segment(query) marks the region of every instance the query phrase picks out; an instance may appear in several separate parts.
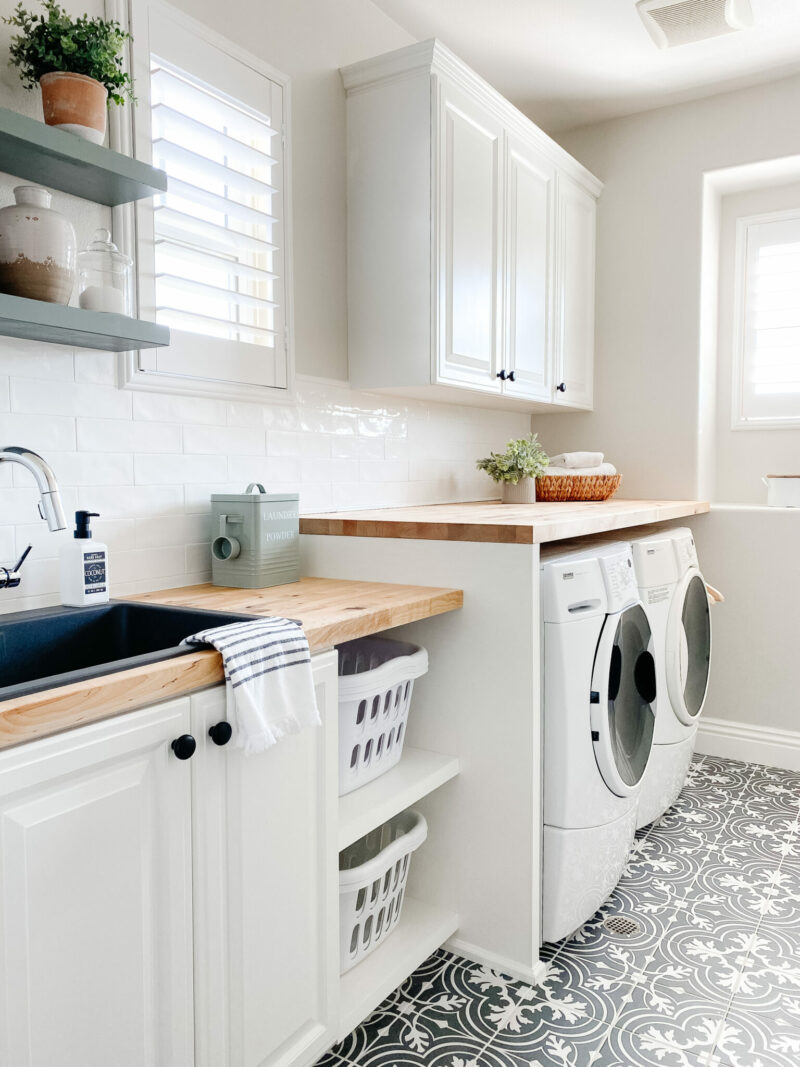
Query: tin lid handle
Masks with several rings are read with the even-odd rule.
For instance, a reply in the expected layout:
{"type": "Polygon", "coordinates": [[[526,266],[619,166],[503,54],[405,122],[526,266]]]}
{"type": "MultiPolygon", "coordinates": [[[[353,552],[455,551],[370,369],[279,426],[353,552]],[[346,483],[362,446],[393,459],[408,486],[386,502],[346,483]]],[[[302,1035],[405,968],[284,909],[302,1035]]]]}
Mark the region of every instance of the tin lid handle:
{"type": "Polygon", "coordinates": [[[263,484],[259,482],[250,482],[245,491],[248,494],[253,493],[254,490],[256,490],[261,494],[266,494],[266,490],[263,484]]]}

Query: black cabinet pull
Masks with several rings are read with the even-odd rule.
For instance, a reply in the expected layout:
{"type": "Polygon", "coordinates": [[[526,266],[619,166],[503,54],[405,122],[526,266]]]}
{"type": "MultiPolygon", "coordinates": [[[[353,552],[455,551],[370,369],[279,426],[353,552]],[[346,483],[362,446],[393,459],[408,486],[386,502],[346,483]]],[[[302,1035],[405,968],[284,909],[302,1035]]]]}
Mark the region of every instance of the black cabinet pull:
{"type": "Polygon", "coordinates": [[[564,393],[566,392],[566,383],[564,382],[560,382],[556,387],[559,392],[564,393]]]}
{"type": "Polygon", "coordinates": [[[505,369],[501,369],[496,375],[501,381],[505,381],[507,376],[505,369]]]}
{"type": "Polygon", "coordinates": [[[516,379],[515,371],[511,370],[513,371],[508,372],[508,380],[513,383],[516,379]]]}
{"type": "Polygon", "coordinates": [[[230,741],[233,731],[230,723],[223,720],[211,726],[208,731],[208,734],[214,744],[218,746],[224,746],[230,741]]]}
{"type": "Polygon", "coordinates": [[[192,757],[196,749],[196,742],[193,736],[189,734],[184,734],[172,741],[171,747],[176,757],[180,760],[186,760],[192,757]]]}

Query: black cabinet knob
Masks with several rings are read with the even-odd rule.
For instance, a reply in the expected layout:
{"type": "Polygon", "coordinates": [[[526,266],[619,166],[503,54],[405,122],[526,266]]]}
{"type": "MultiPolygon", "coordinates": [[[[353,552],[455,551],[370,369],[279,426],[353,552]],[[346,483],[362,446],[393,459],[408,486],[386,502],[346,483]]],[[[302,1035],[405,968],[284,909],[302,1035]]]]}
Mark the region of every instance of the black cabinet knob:
{"type": "Polygon", "coordinates": [[[513,371],[508,372],[508,380],[513,383],[516,379],[515,371],[511,370],[513,371]]]}
{"type": "Polygon", "coordinates": [[[196,742],[193,736],[189,734],[184,734],[172,741],[171,746],[172,750],[177,758],[181,760],[186,760],[192,757],[196,749],[196,742]]]}
{"type": "Polygon", "coordinates": [[[224,746],[230,741],[233,731],[230,723],[223,720],[211,726],[208,731],[209,736],[215,745],[220,746],[224,746]]]}
{"type": "Polygon", "coordinates": [[[505,381],[507,376],[505,369],[501,369],[496,375],[501,381],[505,381]]]}
{"type": "Polygon", "coordinates": [[[564,382],[560,382],[556,387],[556,388],[559,392],[564,393],[566,392],[566,383],[564,382]]]}

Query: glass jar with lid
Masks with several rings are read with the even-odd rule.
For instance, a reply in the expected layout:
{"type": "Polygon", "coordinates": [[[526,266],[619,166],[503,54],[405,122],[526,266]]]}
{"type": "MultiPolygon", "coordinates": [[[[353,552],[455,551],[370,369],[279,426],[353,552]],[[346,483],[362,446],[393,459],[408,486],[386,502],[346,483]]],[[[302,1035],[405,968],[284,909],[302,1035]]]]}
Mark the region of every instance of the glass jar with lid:
{"type": "Polygon", "coordinates": [[[77,260],[79,279],[79,307],[89,310],[131,315],[131,282],[132,260],[118,249],[111,239],[110,231],[101,228],[96,231],[92,240],[84,250],[78,253],[77,260]]]}

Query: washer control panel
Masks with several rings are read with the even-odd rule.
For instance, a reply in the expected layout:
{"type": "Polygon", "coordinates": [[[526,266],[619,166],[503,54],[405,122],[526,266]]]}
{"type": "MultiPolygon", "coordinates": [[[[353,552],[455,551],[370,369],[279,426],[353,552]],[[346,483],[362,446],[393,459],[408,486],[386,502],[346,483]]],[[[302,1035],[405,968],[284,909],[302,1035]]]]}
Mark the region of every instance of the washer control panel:
{"type": "Polygon", "coordinates": [[[673,542],[675,553],[679,568],[679,571],[682,575],[687,570],[698,565],[698,559],[693,537],[689,529],[681,532],[673,537],[673,542]]]}
{"type": "Polygon", "coordinates": [[[607,612],[615,612],[621,610],[626,606],[638,600],[638,589],[630,546],[626,544],[621,546],[616,550],[600,556],[599,561],[603,575],[608,600],[607,612]]]}

